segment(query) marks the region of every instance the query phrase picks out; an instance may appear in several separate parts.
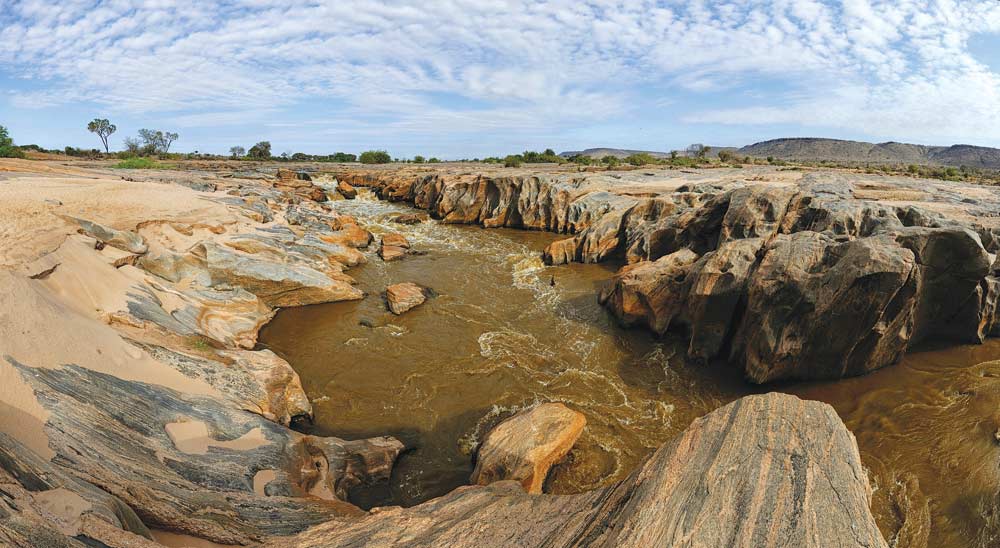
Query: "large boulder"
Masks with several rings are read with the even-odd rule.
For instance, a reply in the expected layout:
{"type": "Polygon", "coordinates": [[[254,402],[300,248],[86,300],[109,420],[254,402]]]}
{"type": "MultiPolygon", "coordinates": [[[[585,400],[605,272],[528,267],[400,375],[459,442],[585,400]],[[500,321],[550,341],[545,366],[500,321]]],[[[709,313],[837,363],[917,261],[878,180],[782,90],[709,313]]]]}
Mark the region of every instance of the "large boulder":
{"type": "Polygon", "coordinates": [[[427,297],[425,289],[416,284],[407,282],[388,286],[386,292],[386,297],[388,308],[393,314],[400,315],[424,303],[427,297]]]}
{"type": "Polygon", "coordinates": [[[781,393],[745,397],[694,421],[679,437],[661,447],[627,479],[602,489],[576,495],[529,495],[513,482],[498,482],[485,487],[466,487],[415,507],[382,509],[360,520],[338,519],[317,526],[294,537],[276,540],[268,546],[298,548],[326,546],[380,547],[406,546],[445,546],[478,548],[483,546],[610,547],[643,548],[653,546],[728,548],[732,546],[879,548],[888,547],[870,512],[872,491],[854,439],[831,406],[781,393]]]}
{"type": "Polygon", "coordinates": [[[541,493],[543,485],[551,467],[561,461],[569,452],[586,426],[586,419],[583,414],[573,410],[560,403],[544,403],[519,412],[491,429],[478,449],[476,466],[469,481],[474,484],[485,485],[498,481],[507,480],[517,480],[528,493],[541,493]]]}
{"type": "Polygon", "coordinates": [[[975,233],[964,229],[909,227],[839,244],[816,232],[802,232],[774,239],[748,285],[746,309],[739,332],[734,339],[731,359],[744,364],[746,375],[757,383],[786,378],[836,378],[860,374],[894,363],[910,346],[931,338],[977,343],[981,325],[988,321],[975,312],[994,305],[983,299],[983,282],[990,271],[989,257],[975,233]]]}
{"type": "Polygon", "coordinates": [[[381,238],[380,247],[378,251],[379,256],[385,261],[391,261],[400,259],[406,256],[410,245],[407,239],[402,235],[395,233],[386,233],[381,238]]]}
{"type": "Polygon", "coordinates": [[[341,229],[325,234],[320,234],[316,236],[324,241],[346,245],[356,248],[364,248],[369,246],[373,238],[372,234],[363,228],[355,224],[344,224],[341,229]]]}
{"type": "Polygon", "coordinates": [[[781,379],[829,379],[861,374],[895,362],[905,350],[912,334],[918,281],[915,258],[911,251],[897,245],[891,236],[872,237],[838,244],[826,236],[813,232],[801,232],[786,236],[779,236],[770,245],[748,287],[746,308],[740,328],[734,339],[731,358],[742,365],[748,378],[760,383],[781,379]]]}
{"type": "Polygon", "coordinates": [[[655,261],[644,261],[623,267],[616,275],[612,282],[602,290],[599,299],[625,325],[644,325],[655,333],[662,334],[666,332],[675,318],[683,312],[688,282],[687,275],[698,257],[694,252],[686,248],[660,258],[655,261]]]}
{"type": "Polygon", "coordinates": [[[342,181],[338,181],[336,186],[337,190],[343,197],[347,199],[352,200],[356,198],[358,193],[356,189],[351,185],[347,183],[342,181]]]}

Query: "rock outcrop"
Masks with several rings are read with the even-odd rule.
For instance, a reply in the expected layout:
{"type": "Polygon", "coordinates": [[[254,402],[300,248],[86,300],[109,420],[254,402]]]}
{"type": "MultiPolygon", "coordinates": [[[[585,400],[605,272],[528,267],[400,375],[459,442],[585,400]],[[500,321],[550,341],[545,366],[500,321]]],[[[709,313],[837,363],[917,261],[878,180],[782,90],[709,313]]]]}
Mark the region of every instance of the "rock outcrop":
{"type": "Polygon", "coordinates": [[[96,239],[101,243],[134,254],[142,254],[147,252],[148,248],[142,236],[134,232],[117,230],[99,224],[94,222],[66,215],[60,215],[63,219],[78,226],[81,232],[96,239]]]}
{"type": "Polygon", "coordinates": [[[386,299],[389,310],[396,315],[400,315],[424,303],[427,299],[426,290],[417,284],[407,282],[388,286],[386,290],[386,299]]]}
{"type": "Polygon", "coordinates": [[[357,198],[357,190],[352,186],[346,182],[338,181],[336,188],[339,193],[346,199],[351,200],[357,198]]]}
{"type": "Polygon", "coordinates": [[[301,199],[309,200],[317,202],[322,202],[327,200],[327,196],[324,190],[313,183],[310,175],[305,172],[296,172],[285,169],[279,169],[276,174],[278,179],[273,186],[277,190],[291,194],[301,199]]]}
{"type": "Polygon", "coordinates": [[[381,258],[385,261],[391,261],[404,258],[410,248],[410,244],[405,237],[397,233],[388,233],[381,236],[380,247],[378,253],[381,258]]]}
{"type": "MultiPolygon", "coordinates": [[[[892,364],[911,346],[930,339],[977,343],[996,331],[1000,279],[993,271],[991,254],[1000,251],[996,230],[977,221],[994,218],[1000,196],[968,201],[951,187],[898,178],[885,182],[856,182],[852,177],[833,173],[806,174],[793,184],[726,182],[680,185],[670,190],[642,194],[617,191],[624,176],[454,175],[439,173],[376,172],[342,173],[337,178],[370,187],[383,199],[409,201],[445,222],[544,230],[573,235],[550,244],[543,253],[545,263],[596,262],[618,257],[628,262],[600,298],[626,325],[643,325],[657,333],[681,329],[691,338],[687,354],[698,359],[730,358],[756,383],[785,379],[826,379],[859,374],[892,364]],[[836,331],[832,342],[824,335],[836,331]]],[[[629,182],[640,189],[643,183],[633,175],[629,182]]]]}
{"type": "Polygon", "coordinates": [[[561,461],[570,451],[586,425],[586,416],[559,403],[544,403],[519,412],[491,429],[478,449],[475,468],[470,479],[471,484],[486,485],[499,481],[512,480],[519,482],[527,493],[540,494],[546,478],[551,467],[561,461]]]}
{"type": "MultiPolygon", "coordinates": [[[[346,497],[352,487],[387,480],[402,443],[387,437],[353,440],[303,435],[287,428],[296,418],[310,418],[313,410],[297,374],[286,361],[268,350],[254,350],[259,329],[274,316],[274,308],[362,297],[343,270],[365,260],[359,251],[372,237],[352,219],[325,210],[307,177],[282,177],[274,187],[257,184],[226,185],[226,191],[207,195],[176,186],[160,201],[121,198],[101,217],[136,230],[118,230],[78,217],[65,217],[75,229],[54,222],[39,242],[25,241],[45,250],[12,270],[0,269],[0,382],[5,388],[0,404],[0,544],[15,546],[152,546],[150,527],[225,544],[252,545],[276,536],[291,535],[336,516],[363,515],[346,497]]],[[[122,183],[121,196],[145,192],[148,185],[122,183]]],[[[66,211],[86,210],[77,200],[66,204],[66,211]]]]}
{"type": "Polygon", "coordinates": [[[500,482],[484,487],[466,487],[412,508],[387,508],[360,519],[334,519],[291,538],[277,540],[270,545],[300,548],[325,546],[380,547],[400,546],[563,546],[620,547],[676,546],[725,547],[737,546],[788,547],[887,547],[869,511],[871,490],[853,438],[831,406],[774,393],[745,397],[694,421],[680,436],[658,450],[626,480],[603,489],[577,495],[528,495],[514,482],[500,482]]]}
{"type": "Polygon", "coordinates": [[[392,222],[405,225],[410,225],[419,224],[427,220],[426,214],[418,213],[410,213],[408,214],[404,214],[398,215],[392,218],[392,222]]]}

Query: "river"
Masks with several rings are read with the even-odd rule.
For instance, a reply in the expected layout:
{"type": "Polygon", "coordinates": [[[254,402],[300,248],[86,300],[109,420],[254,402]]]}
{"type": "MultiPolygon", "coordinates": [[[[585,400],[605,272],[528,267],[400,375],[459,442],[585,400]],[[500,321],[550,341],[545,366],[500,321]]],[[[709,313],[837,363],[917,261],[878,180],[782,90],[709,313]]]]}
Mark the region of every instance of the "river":
{"type": "Polygon", "coordinates": [[[644,331],[622,329],[597,302],[596,294],[619,264],[543,266],[539,252],[556,234],[442,224],[434,221],[408,226],[390,222],[393,216],[414,211],[405,205],[378,201],[365,190],[357,200],[333,202],[337,212],[354,216],[373,233],[400,232],[421,254],[385,264],[370,248],[368,263],[349,272],[369,295],[363,300],[283,310],[261,333],[261,345],[282,355],[299,373],[317,414],[311,433],[351,438],[393,434],[407,445],[388,485],[355,490],[351,501],[365,507],[389,504],[414,505],[466,483],[472,470],[471,452],[489,426],[518,409],[540,401],[561,401],[587,415],[587,427],[567,461],[554,469],[545,487],[549,493],[571,493],[603,486],[628,475],[653,450],[682,431],[693,419],[748,393],[779,390],[831,403],[855,435],[874,489],[873,512],[887,540],[895,535],[903,518],[912,524],[901,534],[900,546],[926,533],[934,546],[995,546],[1000,539],[997,487],[1000,483],[1000,363],[976,364],[1000,357],[1000,342],[912,352],[899,364],[863,377],[833,382],[760,387],[744,383],[738,371],[724,363],[697,365],[684,360],[685,343],[676,335],[658,339],[644,331]],[[387,311],[381,294],[389,284],[412,281],[434,290],[429,302],[397,318],[387,311]]]}

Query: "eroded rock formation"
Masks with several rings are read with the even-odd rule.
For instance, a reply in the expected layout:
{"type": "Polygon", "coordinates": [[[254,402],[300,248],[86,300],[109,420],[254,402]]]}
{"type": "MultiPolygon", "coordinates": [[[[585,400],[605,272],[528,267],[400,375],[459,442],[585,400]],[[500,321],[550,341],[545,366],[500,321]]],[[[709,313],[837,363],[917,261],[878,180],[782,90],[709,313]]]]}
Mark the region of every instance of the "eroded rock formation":
{"type": "Polygon", "coordinates": [[[657,451],[626,480],[603,489],[577,495],[529,495],[515,482],[500,482],[484,487],[465,487],[416,507],[382,509],[361,519],[334,519],[294,537],[274,541],[271,546],[293,547],[488,546],[583,546],[602,547],[697,546],[701,547],[764,546],[804,547],[808,546],[887,547],[869,511],[871,490],[853,438],[831,407],[779,393],[746,397],[694,421],[680,436],[657,451]]]}
{"type": "Polygon", "coordinates": [[[359,251],[372,237],[353,220],[328,213],[305,177],[280,178],[278,185],[230,184],[225,191],[202,195],[176,185],[162,202],[147,202],[150,183],[132,183],[108,198],[114,206],[103,213],[117,224],[72,215],[40,227],[24,245],[37,245],[36,258],[0,272],[0,427],[0,544],[16,546],[152,546],[150,527],[226,544],[254,544],[274,536],[293,534],[332,517],[364,513],[345,499],[352,486],[386,480],[403,444],[387,436],[355,441],[302,435],[286,427],[296,418],[310,418],[313,409],[293,368],[269,350],[253,350],[259,329],[274,316],[274,307],[310,304],[362,297],[343,270],[365,260],[359,251]]]}
{"type": "Polygon", "coordinates": [[[643,194],[641,176],[615,176],[418,174],[375,171],[337,174],[339,178],[370,187],[383,199],[410,201],[445,222],[537,229],[573,235],[549,244],[542,257],[547,263],[594,262],[617,258],[628,262],[600,298],[625,324],[645,326],[660,335],[672,329],[689,335],[689,356],[704,360],[724,358],[742,368],[747,378],[760,383],[783,379],[826,379],[860,374],[895,362],[909,347],[929,339],[976,343],[996,332],[998,287],[993,255],[998,249],[994,213],[1000,202],[995,194],[902,178],[872,182],[848,175],[826,172],[807,174],[790,183],[730,181],[680,185],[643,194]]]}

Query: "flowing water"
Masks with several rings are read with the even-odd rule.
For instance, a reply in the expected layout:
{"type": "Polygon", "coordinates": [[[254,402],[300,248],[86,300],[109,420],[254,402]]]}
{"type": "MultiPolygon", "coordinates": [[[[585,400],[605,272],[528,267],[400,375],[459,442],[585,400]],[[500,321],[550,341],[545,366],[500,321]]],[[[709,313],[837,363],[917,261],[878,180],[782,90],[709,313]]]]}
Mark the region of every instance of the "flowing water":
{"type": "Polygon", "coordinates": [[[602,486],[626,476],[659,445],[677,435],[694,419],[744,394],[779,389],[832,404],[856,436],[875,491],[873,509],[886,537],[891,537],[905,518],[911,525],[899,542],[929,531],[932,546],[989,546],[998,541],[996,486],[1000,485],[1000,432],[1000,364],[973,365],[1000,356],[1000,343],[912,353],[902,363],[858,379],[762,388],[744,383],[738,371],[724,364],[698,365],[685,362],[683,340],[672,336],[658,339],[641,330],[622,330],[597,302],[596,294],[618,265],[574,265],[545,267],[538,257],[555,234],[449,225],[432,221],[410,226],[390,222],[393,215],[414,210],[404,205],[379,202],[365,192],[358,200],[334,202],[338,212],[353,215],[373,233],[400,232],[423,254],[385,264],[369,249],[369,263],[349,272],[369,295],[365,300],[283,310],[262,333],[260,342],[288,360],[299,373],[317,414],[312,433],[352,438],[391,434],[407,444],[388,485],[352,492],[352,500],[360,505],[413,504],[438,496],[467,481],[472,468],[470,452],[489,426],[518,409],[540,401],[561,401],[587,415],[587,428],[566,462],[555,468],[546,485],[547,493],[571,493],[602,486]],[[389,284],[411,281],[433,289],[434,298],[398,318],[387,311],[381,294],[389,284]]]}

